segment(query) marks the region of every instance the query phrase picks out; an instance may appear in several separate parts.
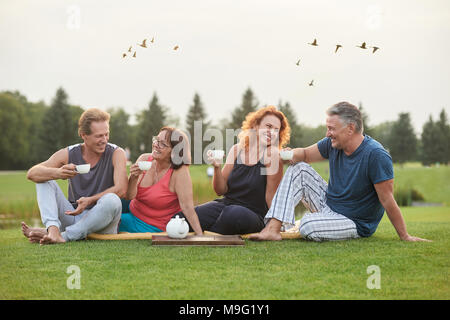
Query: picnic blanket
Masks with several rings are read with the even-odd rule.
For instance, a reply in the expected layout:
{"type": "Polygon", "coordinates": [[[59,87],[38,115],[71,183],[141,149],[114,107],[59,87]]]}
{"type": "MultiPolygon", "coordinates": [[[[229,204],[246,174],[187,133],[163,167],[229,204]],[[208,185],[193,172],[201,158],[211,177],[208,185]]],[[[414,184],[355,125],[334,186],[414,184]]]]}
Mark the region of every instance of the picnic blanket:
{"type": "MultiPolygon", "coordinates": [[[[87,236],[87,239],[92,240],[130,240],[143,239],[147,239],[151,240],[153,235],[167,235],[166,232],[153,233],[147,232],[149,233],[130,233],[122,232],[117,234],[102,234],[92,233],[87,236]]],[[[281,233],[282,239],[297,239],[302,238],[298,232],[294,232],[290,230],[281,233]]],[[[204,232],[205,235],[220,235],[213,232],[205,231],[204,232]]],[[[251,234],[245,234],[240,236],[244,239],[247,239],[251,234]]],[[[194,235],[194,233],[189,233],[189,235],[194,235]]]]}

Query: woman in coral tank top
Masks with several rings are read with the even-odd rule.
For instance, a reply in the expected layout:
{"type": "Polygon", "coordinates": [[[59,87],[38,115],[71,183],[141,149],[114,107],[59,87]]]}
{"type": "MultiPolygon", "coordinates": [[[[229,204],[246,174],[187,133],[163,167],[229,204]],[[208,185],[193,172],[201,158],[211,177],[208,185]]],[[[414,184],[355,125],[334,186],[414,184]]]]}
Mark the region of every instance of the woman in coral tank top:
{"type": "Polygon", "coordinates": [[[189,170],[190,158],[190,148],[187,136],[177,128],[163,127],[157,136],[153,138],[152,153],[142,154],[130,168],[130,174],[126,198],[130,202],[124,202],[124,206],[119,231],[124,232],[162,232],[166,230],[166,226],[170,219],[178,213],[186,218],[191,230],[201,236],[202,230],[197,215],[194,209],[192,183],[189,170]],[[151,161],[152,165],[148,171],[142,171],[138,165],[138,161],[151,161]]]}

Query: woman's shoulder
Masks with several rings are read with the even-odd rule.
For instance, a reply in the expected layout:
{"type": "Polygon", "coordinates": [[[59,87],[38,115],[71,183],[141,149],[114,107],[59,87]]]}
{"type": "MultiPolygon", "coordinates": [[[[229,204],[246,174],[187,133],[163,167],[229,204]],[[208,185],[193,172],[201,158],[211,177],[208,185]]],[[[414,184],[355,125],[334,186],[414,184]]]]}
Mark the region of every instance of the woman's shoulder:
{"type": "Polygon", "coordinates": [[[183,178],[190,177],[190,173],[189,166],[187,165],[182,165],[182,166],[175,170],[176,169],[171,169],[173,170],[172,175],[173,178],[179,178],[177,177],[183,178]]]}
{"type": "Polygon", "coordinates": [[[183,190],[186,189],[186,184],[192,184],[189,167],[188,165],[182,165],[182,166],[175,170],[171,168],[172,172],[169,184],[171,190],[175,192],[178,192],[183,190]]]}

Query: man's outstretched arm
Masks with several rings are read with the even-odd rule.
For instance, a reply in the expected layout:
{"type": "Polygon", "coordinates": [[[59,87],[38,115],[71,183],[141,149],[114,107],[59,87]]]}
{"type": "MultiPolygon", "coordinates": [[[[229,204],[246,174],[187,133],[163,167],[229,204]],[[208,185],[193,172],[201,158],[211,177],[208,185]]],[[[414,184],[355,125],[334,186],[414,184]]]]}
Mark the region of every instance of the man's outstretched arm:
{"type": "Polygon", "coordinates": [[[378,197],[382,205],[385,209],[389,219],[394,227],[401,240],[410,241],[431,241],[429,240],[420,238],[409,235],[406,228],[406,225],[399,207],[395,200],[393,193],[393,178],[376,184],[374,184],[378,197]]]}

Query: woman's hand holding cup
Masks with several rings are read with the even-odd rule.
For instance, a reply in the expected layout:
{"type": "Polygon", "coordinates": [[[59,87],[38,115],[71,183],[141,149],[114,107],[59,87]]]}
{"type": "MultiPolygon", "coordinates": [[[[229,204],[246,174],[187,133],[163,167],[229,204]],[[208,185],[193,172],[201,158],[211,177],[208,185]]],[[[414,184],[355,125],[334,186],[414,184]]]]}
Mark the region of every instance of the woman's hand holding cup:
{"type": "Polygon", "coordinates": [[[220,167],[221,163],[222,165],[224,155],[224,151],[222,150],[208,150],[207,155],[208,158],[206,159],[215,167],[220,167]]]}
{"type": "Polygon", "coordinates": [[[134,178],[138,178],[143,171],[140,169],[138,163],[133,163],[135,164],[131,165],[130,170],[130,176],[134,178]]]}

